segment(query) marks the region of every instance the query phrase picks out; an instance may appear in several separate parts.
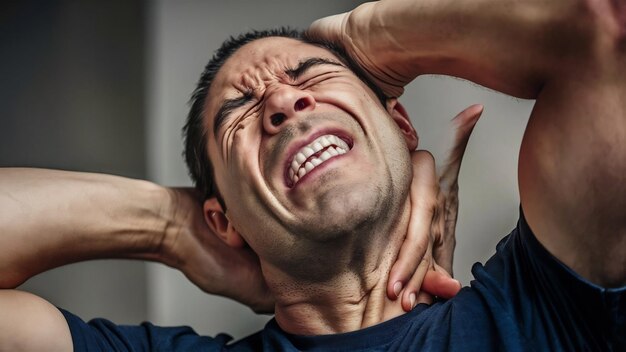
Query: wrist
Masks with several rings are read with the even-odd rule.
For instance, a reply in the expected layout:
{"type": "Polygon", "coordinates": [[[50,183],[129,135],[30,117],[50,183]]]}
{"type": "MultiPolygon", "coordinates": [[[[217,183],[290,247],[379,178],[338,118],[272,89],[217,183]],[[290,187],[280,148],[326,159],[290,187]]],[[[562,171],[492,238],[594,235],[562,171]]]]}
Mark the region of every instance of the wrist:
{"type": "Polygon", "coordinates": [[[167,244],[168,233],[171,232],[175,222],[175,213],[176,209],[175,202],[176,198],[172,189],[148,181],[140,180],[133,180],[132,190],[128,191],[127,195],[134,195],[136,204],[133,208],[129,209],[130,213],[124,214],[128,218],[133,220],[129,222],[125,231],[133,237],[134,247],[134,253],[129,256],[134,258],[162,262],[166,262],[168,253],[167,244]]]}
{"type": "Polygon", "coordinates": [[[171,267],[184,271],[184,267],[188,257],[195,248],[190,248],[190,243],[195,243],[193,234],[198,223],[205,224],[201,213],[202,205],[195,189],[191,188],[174,188],[162,187],[162,196],[164,198],[160,216],[162,224],[162,228],[161,241],[156,249],[155,253],[158,257],[157,260],[171,267]]]}
{"type": "Polygon", "coordinates": [[[406,27],[397,24],[398,16],[405,16],[403,12],[398,13],[396,8],[393,4],[389,5],[383,1],[365,3],[353,10],[345,21],[344,28],[346,48],[357,63],[366,70],[366,74],[390,97],[397,97],[403,94],[404,86],[417,77],[416,66],[413,58],[415,54],[408,45],[407,32],[414,32],[406,27]]]}

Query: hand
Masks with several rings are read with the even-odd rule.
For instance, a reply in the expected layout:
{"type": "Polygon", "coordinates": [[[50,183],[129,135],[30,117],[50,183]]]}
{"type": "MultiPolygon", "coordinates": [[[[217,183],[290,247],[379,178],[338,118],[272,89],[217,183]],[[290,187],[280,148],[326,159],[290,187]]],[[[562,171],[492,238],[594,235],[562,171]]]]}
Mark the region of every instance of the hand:
{"type": "Polygon", "coordinates": [[[175,214],[172,225],[166,230],[165,257],[162,261],[167,264],[182,271],[193,283],[206,292],[231,298],[248,306],[257,313],[271,313],[274,309],[274,300],[263,278],[258,258],[250,248],[233,248],[228,246],[208,229],[203,216],[201,201],[195,190],[190,188],[170,189],[174,203],[175,214]]]}
{"type": "Polygon", "coordinates": [[[396,4],[389,5],[382,2],[369,2],[361,5],[353,10],[348,12],[319,19],[311,24],[307,32],[310,37],[317,39],[330,41],[341,45],[352,58],[365,72],[374,83],[381,88],[388,97],[399,97],[404,91],[404,86],[411,82],[417,76],[412,65],[403,64],[395,55],[405,51],[402,44],[395,40],[393,34],[388,33],[389,23],[380,23],[380,19],[384,17],[380,11],[392,11],[397,8],[396,4]]]}
{"type": "Polygon", "coordinates": [[[407,234],[398,257],[390,273],[387,290],[388,297],[392,299],[400,298],[404,310],[409,311],[418,303],[430,303],[430,296],[423,292],[449,299],[460,290],[460,282],[451,279],[453,254],[455,245],[455,230],[458,208],[458,176],[465,149],[472,131],[483,110],[481,105],[473,105],[458,114],[453,120],[456,130],[454,144],[443,169],[437,181],[434,160],[431,154],[425,151],[417,151],[412,153],[413,171],[413,181],[411,187],[411,217],[407,234]],[[418,294],[421,287],[422,293],[418,294]]]}

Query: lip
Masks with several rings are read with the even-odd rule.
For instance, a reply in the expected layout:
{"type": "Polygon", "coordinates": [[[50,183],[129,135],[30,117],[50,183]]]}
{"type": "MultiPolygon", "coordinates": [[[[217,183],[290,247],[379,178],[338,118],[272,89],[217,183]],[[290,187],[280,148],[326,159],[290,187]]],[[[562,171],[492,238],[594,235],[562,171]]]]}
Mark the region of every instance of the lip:
{"type": "Polygon", "coordinates": [[[346,142],[351,150],[353,146],[353,140],[348,133],[339,129],[335,128],[331,128],[327,129],[323,129],[316,131],[312,133],[304,139],[298,140],[291,143],[287,150],[285,161],[283,169],[284,181],[285,186],[290,189],[296,185],[292,185],[288,175],[289,175],[288,171],[297,151],[299,151],[303,147],[307,145],[313,141],[317,138],[323,135],[330,134],[334,135],[340,138],[346,142]]]}

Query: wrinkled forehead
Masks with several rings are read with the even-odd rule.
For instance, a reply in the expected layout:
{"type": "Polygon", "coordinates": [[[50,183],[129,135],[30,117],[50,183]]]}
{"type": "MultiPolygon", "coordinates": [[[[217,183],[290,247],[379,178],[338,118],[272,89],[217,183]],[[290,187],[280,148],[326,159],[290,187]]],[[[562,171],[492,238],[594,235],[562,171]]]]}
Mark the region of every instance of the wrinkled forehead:
{"type": "Polygon", "coordinates": [[[210,115],[217,102],[238,97],[245,93],[257,91],[262,91],[265,85],[274,81],[287,80],[285,70],[296,66],[304,59],[313,57],[329,59],[334,61],[341,62],[334,54],[323,48],[291,38],[275,37],[258,39],[239,48],[221,67],[211,85],[208,95],[206,110],[210,115]]]}

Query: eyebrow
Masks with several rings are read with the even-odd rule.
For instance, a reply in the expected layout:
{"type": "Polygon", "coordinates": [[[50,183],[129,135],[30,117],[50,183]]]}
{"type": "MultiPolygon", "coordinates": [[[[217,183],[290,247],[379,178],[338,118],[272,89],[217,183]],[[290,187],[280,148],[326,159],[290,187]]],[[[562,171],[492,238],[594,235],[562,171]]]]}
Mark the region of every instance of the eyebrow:
{"type": "MultiPolygon", "coordinates": [[[[214,118],[213,134],[217,137],[217,133],[220,127],[225,123],[228,116],[232,111],[252,101],[253,97],[252,91],[246,91],[243,96],[224,100],[220,106],[214,118]]],[[[310,69],[317,66],[326,65],[332,65],[346,68],[344,65],[337,61],[329,59],[317,57],[312,57],[300,61],[296,67],[285,69],[285,73],[290,79],[294,81],[298,79],[310,69]]]]}
{"type": "Polygon", "coordinates": [[[289,68],[284,71],[292,80],[296,80],[313,67],[323,65],[333,65],[342,67],[346,67],[337,61],[329,59],[317,57],[312,57],[300,61],[298,65],[294,68],[289,68]]]}

